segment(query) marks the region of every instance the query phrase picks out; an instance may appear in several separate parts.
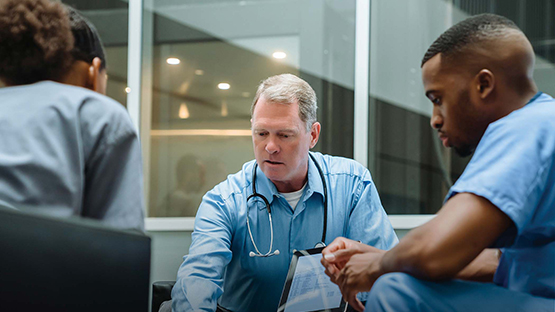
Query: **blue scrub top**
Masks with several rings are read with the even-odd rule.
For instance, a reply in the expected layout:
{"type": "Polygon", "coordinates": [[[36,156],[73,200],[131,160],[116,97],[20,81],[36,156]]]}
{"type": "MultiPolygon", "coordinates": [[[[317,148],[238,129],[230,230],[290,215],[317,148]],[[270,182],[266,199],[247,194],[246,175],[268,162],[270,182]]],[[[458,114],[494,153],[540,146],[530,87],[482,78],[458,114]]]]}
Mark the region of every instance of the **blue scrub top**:
{"type": "MultiPolygon", "coordinates": [[[[293,210],[283,196],[279,194],[275,186],[258,167],[256,185],[257,191],[266,197],[271,205],[274,233],[274,250],[279,249],[280,255],[265,258],[248,256],[250,252],[255,250],[247,230],[247,197],[252,194],[252,171],[255,161],[246,162],[241,171],[231,176],[205,195],[197,213],[190,250],[178,272],[177,282],[172,292],[173,311],[214,311],[218,300],[221,306],[232,311],[273,311],[277,309],[291,258],[294,251],[312,248],[321,240],[323,225],[323,184],[315,164],[309,157],[308,180],[307,185],[297,207],[293,210]]],[[[316,153],[312,153],[321,167],[328,187],[328,212],[326,244],[331,243],[337,236],[344,236],[383,249],[390,249],[399,241],[381,204],[377,190],[367,169],[353,160],[316,153]]],[[[254,240],[261,252],[267,253],[270,243],[270,231],[268,213],[262,200],[250,199],[248,214],[254,240]]]]}
{"type": "Polygon", "coordinates": [[[503,247],[503,254],[494,278],[495,283],[509,289],[547,298],[555,298],[555,101],[551,96],[539,93],[524,107],[490,124],[476,149],[475,154],[462,175],[447,195],[447,199],[458,193],[467,192],[486,198],[509,217],[514,222],[514,226],[510,228],[498,239],[493,247],[503,247]]]}

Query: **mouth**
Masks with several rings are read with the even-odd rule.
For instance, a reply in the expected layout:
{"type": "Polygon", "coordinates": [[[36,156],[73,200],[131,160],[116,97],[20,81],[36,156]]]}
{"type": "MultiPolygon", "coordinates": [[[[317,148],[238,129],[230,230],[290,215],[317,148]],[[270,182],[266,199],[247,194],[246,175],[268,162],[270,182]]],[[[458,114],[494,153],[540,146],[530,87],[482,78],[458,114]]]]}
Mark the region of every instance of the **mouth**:
{"type": "Polygon", "coordinates": [[[439,139],[441,140],[444,147],[450,147],[447,135],[443,134],[445,133],[439,132],[438,135],[439,139]]]}
{"type": "Polygon", "coordinates": [[[284,163],[280,162],[268,160],[265,160],[264,163],[271,165],[281,165],[284,163]]]}

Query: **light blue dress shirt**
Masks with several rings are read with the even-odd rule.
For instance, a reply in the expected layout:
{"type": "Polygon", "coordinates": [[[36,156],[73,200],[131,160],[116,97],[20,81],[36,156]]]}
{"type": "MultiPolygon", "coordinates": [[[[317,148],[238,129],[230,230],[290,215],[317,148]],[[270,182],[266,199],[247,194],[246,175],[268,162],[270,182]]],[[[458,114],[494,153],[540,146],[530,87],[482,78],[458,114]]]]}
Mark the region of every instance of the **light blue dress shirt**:
{"type": "Polygon", "coordinates": [[[83,217],[99,220],[105,224],[118,228],[144,230],[144,208],[141,151],[139,141],[128,113],[121,104],[105,96],[84,88],[47,81],[43,81],[34,84],[0,88],[0,205],[62,218],[83,217]]]}
{"type": "MultiPolygon", "coordinates": [[[[267,198],[271,206],[274,234],[274,248],[280,251],[279,255],[265,258],[248,256],[250,252],[255,250],[247,230],[247,210],[255,243],[262,253],[267,253],[270,243],[270,230],[267,209],[261,200],[249,200],[250,210],[247,209],[247,197],[252,194],[252,171],[255,161],[247,162],[240,172],[230,176],[205,195],[197,213],[191,247],[178,272],[177,281],[172,291],[173,311],[215,311],[217,302],[223,307],[232,311],[276,311],[293,251],[312,248],[321,241],[323,226],[323,185],[315,164],[309,159],[307,186],[296,208],[292,209],[283,196],[279,194],[275,186],[258,167],[256,185],[257,191],[267,198]]],[[[331,243],[337,236],[344,236],[383,249],[389,249],[399,242],[380,201],[377,190],[367,169],[353,160],[316,153],[312,153],[322,169],[328,188],[328,212],[326,244],[331,243]]]]}

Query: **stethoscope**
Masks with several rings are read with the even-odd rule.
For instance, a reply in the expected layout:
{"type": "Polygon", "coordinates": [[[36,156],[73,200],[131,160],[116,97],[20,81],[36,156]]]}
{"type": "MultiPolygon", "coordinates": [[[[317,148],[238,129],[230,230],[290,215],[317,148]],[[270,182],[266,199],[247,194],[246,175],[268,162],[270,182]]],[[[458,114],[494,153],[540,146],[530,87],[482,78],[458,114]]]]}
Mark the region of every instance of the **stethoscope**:
{"type": "MultiPolygon", "coordinates": [[[[252,251],[249,254],[250,257],[269,257],[280,254],[280,251],[276,249],[276,250],[272,252],[273,246],[273,230],[271,210],[269,202],[265,196],[256,192],[256,176],[258,164],[255,161],[255,165],[253,167],[253,174],[252,189],[253,193],[247,198],[247,226],[250,238],[253,245],[256,251],[256,253],[252,251]],[[269,215],[270,233],[270,241],[271,239],[269,250],[267,253],[263,254],[259,251],[255,242],[252,234],[248,215],[249,213],[249,207],[248,203],[250,199],[255,197],[260,197],[264,202],[269,215]]],[[[322,237],[321,242],[315,246],[318,247],[325,246],[324,241],[325,243],[327,224],[327,187],[323,173],[321,168],[316,161],[313,155],[309,153],[310,157],[316,166],[320,176],[323,184],[324,194],[324,217],[322,237]]]]}

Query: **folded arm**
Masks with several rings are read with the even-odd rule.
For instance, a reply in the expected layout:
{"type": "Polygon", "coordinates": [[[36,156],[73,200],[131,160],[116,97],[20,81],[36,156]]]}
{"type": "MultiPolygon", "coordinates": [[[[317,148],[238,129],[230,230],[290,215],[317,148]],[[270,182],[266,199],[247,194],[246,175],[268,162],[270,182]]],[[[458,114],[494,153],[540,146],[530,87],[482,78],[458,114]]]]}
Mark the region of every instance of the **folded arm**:
{"type": "MultiPolygon", "coordinates": [[[[451,198],[431,221],[413,230],[400,240],[399,244],[387,252],[382,250],[363,248],[343,238],[337,239],[324,252],[323,264],[332,280],[338,284],[345,298],[355,309],[360,310],[364,308],[356,298],[357,292],[370,290],[375,280],[384,274],[392,272],[404,272],[425,280],[443,280],[457,277],[457,273],[469,277],[479,272],[476,268],[485,268],[483,259],[489,259],[490,253],[486,252],[482,258],[477,259],[478,255],[494,242],[502,233],[512,225],[512,220],[486,199],[469,193],[460,193],[451,198]]],[[[482,270],[491,273],[492,268],[482,270]]]]}
{"type": "Polygon", "coordinates": [[[486,249],[481,253],[468,265],[457,274],[454,278],[465,280],[481,282],[493,282],[493,278],[497,269],[499,263],[500,253],[500,249],[486,249]]]}
{"type": "Polygon", "coordinates": [[[495,241],[500,235],[512,225],[511,219],[486,199],[469,193],[460,193],[451,198],[431,221],[408,233],[399,244],[384,256],[381,263],[383,273],[394,272],[406,272],[420,278],[431,280],[439,280],[453,278],[475,259],[481,253],[495,241]]]}

